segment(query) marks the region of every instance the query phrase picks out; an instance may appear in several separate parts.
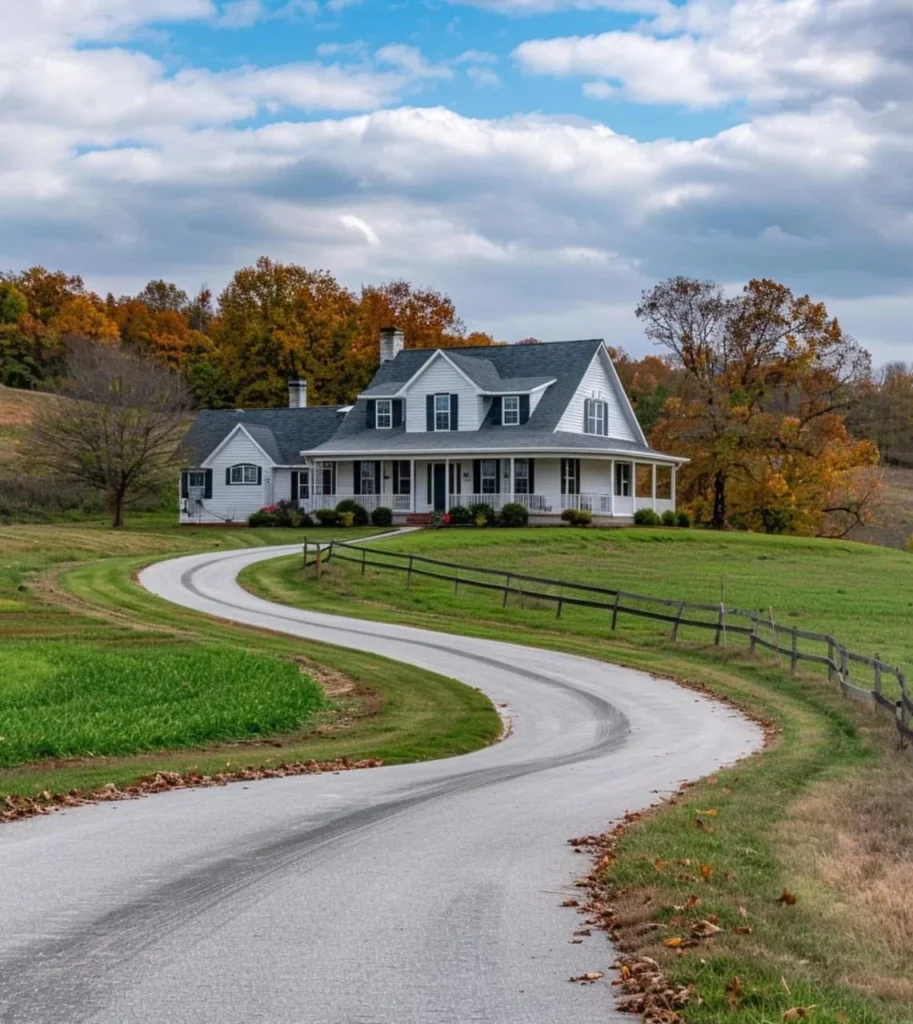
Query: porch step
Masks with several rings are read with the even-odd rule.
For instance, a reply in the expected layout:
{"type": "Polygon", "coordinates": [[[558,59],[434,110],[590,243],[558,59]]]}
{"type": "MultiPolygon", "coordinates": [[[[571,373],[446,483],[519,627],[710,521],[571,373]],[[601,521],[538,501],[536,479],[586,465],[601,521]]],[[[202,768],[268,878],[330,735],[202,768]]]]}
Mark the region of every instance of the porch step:
{"type": "Polygon", "coordinates": [[[431,513],[426,513],[422,514],[408,514],[405,519],[406,525],[419,527],[432,525],[433,520],[431,513]]]}

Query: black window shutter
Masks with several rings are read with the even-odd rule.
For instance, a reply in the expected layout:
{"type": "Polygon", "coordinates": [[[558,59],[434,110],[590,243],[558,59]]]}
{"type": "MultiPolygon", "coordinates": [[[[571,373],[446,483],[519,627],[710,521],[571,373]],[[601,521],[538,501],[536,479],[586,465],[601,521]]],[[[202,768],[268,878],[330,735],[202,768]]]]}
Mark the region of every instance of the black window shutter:
{"type": "Polygon", "coordinates": [[[501,460],[494,460],[496,468],[496,486],[495,493],[500,494],[501,492],[501,460]]]}
{"type": "Polygon", "coordinates": [[[481,493],[481,460],[473,460],[473,493],[477,495],[481,493]]]}
{"type": "Polygon", "coordinates": [[[291,500],[293,503],[297,503],[299,499],[299,471],[291,471],[291,500]]]}
{"type": "Polygon", "coordinates": [[[231,467],[226,467],[225,474],[225,481],[226,485],[231,485],[231,467]]]}
{"type": "Polygon", "coordinates": [[[353,464],[353,494],[357,495],[361,495],[361,462],[356,460],[353,464]]]}
{"type": "Polygon", "coordinates": [[[262,485],[262,467],[257,466],[257,486],[262,485]]]}
{"type": "Polygon", "coordinates": [[[392,464],[392,495],[399,495],[400,491],[400,471],[401,463],[395,460],[392,464]]]}
{"type": "Polygon", "coordinates": [[[520,395],[519,402],[520,424],[524,424],[529,421],[530,411],[530,395],[520,395]]]}
{"type": "Polygon", "coordinates": [[[528,461],[528,487],[530,495],[535,493],[535,460],[531,458],[528,461]]]}
{"type": "Polygon", "coordinates": [[[574,459],[574,465],[575,471],[574,475],[575,481],[575,489],[574,493],[578,495],[581,493],[581,478],[580,459],[574,459]]]}
{"type": "Polygon", "coordinates": [[[180,478],[180,496],[184,499],[188,498],[189,494],[189,472],[183,471],[180,478]]]}
{"type": "Polygon", "coordinates": [[[429,432],[434,431],[435,427],[434,406],[434,395],[430,394],[426,396],[426,428],[429,432]]]}
{"type": "Polygon", "coordinates": [[[375,467],[375,493],[380,495],[383,491],[383,486],[382,461],[375,461],[374,465],[375,467]]]}
{"type": "Polygon", "coordinates": [[[459,429],[459,394],[451,394],[450,399],[450,427],[451,431],[455,431],[459,429]]]}
{"type": "Polygon", "coordinates": [[[567,495],[567,460],[561,458],[560,462],[561,490],[562,495],[567,495]]]}
{"type": "Polygon", "coordinates": [[[213,472],[210,468],[205,471],[204,494],[204,499],[211,499],[213,495],[213,472]]]}
{"type": "Polygon", "coordinates": [[[366,423],[367,429],[376,429],[376,400],[371,399],[366,402],[366,423]]]}
{"type": "Polygon", "coordinates": [[[501,396],[498,396],[493,399],[492,405],[491,422],[493,426],[497,426],[502,425],[502,418],[503,400],[501,396]]]}
{"type": "Polygon", "coordinates": [[[403,421],[403,399],[394,399],[392,403],[392,423],[393,427],[398,427],[402,425],[403,421]]]}

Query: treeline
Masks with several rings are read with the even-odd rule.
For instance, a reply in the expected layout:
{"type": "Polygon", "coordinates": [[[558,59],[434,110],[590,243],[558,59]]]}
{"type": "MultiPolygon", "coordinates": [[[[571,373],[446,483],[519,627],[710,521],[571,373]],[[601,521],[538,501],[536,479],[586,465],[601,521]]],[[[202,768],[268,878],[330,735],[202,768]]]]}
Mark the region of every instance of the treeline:
{"type": "Polygon", "coordinates": [[[103,297],[88,290],[81,277],[37,267],[18,273],[0,273],[0,384],[27,389],[53,388],[64,375],[68,341],[79,337],[103,345],[119,344],[180,371],[199,406],[210,408],[284,405],[288,378],[307,378],[312,403],[324,404],[346,403],[370,381],[378,363],[378,338],[381,327],[395,325],[404,331],[407,347],[452,347],[493,344],[487,334],[468,333],[449,296],[397,280],[377,287],[363,287],[358,295],[343,287],[330,273],[262,259],[253,267],[240,269],[217,299],[205,288],[192,297],[175,285],[158,279],[133,296],[103,297]]]}

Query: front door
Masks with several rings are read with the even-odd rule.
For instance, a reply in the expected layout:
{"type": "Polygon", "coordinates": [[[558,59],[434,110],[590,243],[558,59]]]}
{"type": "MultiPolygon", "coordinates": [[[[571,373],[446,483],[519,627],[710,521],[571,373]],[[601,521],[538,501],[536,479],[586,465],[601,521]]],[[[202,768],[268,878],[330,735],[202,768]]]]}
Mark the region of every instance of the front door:
{"type": "Polygon", "coordinates": [[[433,467],[433,510],[442,512],[446,511],[446,463],[435,463],[433,467]]]}

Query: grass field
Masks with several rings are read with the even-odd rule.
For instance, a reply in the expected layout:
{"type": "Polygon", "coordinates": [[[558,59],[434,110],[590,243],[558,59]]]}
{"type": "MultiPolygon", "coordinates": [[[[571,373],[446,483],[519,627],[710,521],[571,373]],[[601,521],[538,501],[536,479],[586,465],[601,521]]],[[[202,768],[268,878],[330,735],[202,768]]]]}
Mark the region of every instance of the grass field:
{"type": "MultiPolygon", "coordinates": [[[[694,985],[697,996],[684,1015],[689,1024],[775,1024],[798,1007],[815,1024],[897,1024],[908,1021],[913,992],[913,788],[913,761],[896,750],[896,731],[889,719],[844,700],[821,675],[791,676],[771,660],[751,662],[741,647],[715,651],[700,634],[673,645],[663,627],[628,618],[612,636],[606,613],[568,608],[558,622],[553,607],[501,606],[501,596],[468,589],[455,595],[451,584],[416,579],[407,591],[403,575],[332,563],[319,582],[288,560],[276,560],[247,569],[243,582],[262,596],[298,605],[570,650],[704,685],[776,725],[777,739],[762,755],[690,788],[678,801],[646,816],[623,835],[603,880],[617,916],[617,939],[626,951],[656,957],[674,982],[694,985]],[[694,925],[714,919],[724,931],[690,946],[694,925]],[[792,906],[778,901],[784,889],[797,897],[792,906]],[[681,953],[664,945],[667,939],[686,943],[681,953]]],[[[491,565],[700,602],[718,600],[722,575],[729,604],[760,608],[773,605],[778,619],[833,631],[848,643],[907,664],[913,659],[910,625],[912,558],[904,553],[851,544],[679,531],[580,531],[564,530],[430,532],[399,537],[390,546],[464,563],[491,565]]]]}
{"type": "MultiPolygon", "coordinates": [[[[121,787],[158,770],[213,773],[244,766],[269,766],[285,761],[377,758],[392,763],[461,753],[489,743],[501,732],[497,713],[481,694],[456,682],[363,653],[347,651],[216,622],[154,598],[132,582],[135,571],[157,558],[202,550],[300,542],[302,531],[178,528],[169,517],[136,517],[129,529],[113,532],[100,523],[0,527],[0,774],[0,796],[93,789],[111,782],[121,787]]],[[[372,531],[348,530],[344,536],[353,538],[372,531]]]]}

